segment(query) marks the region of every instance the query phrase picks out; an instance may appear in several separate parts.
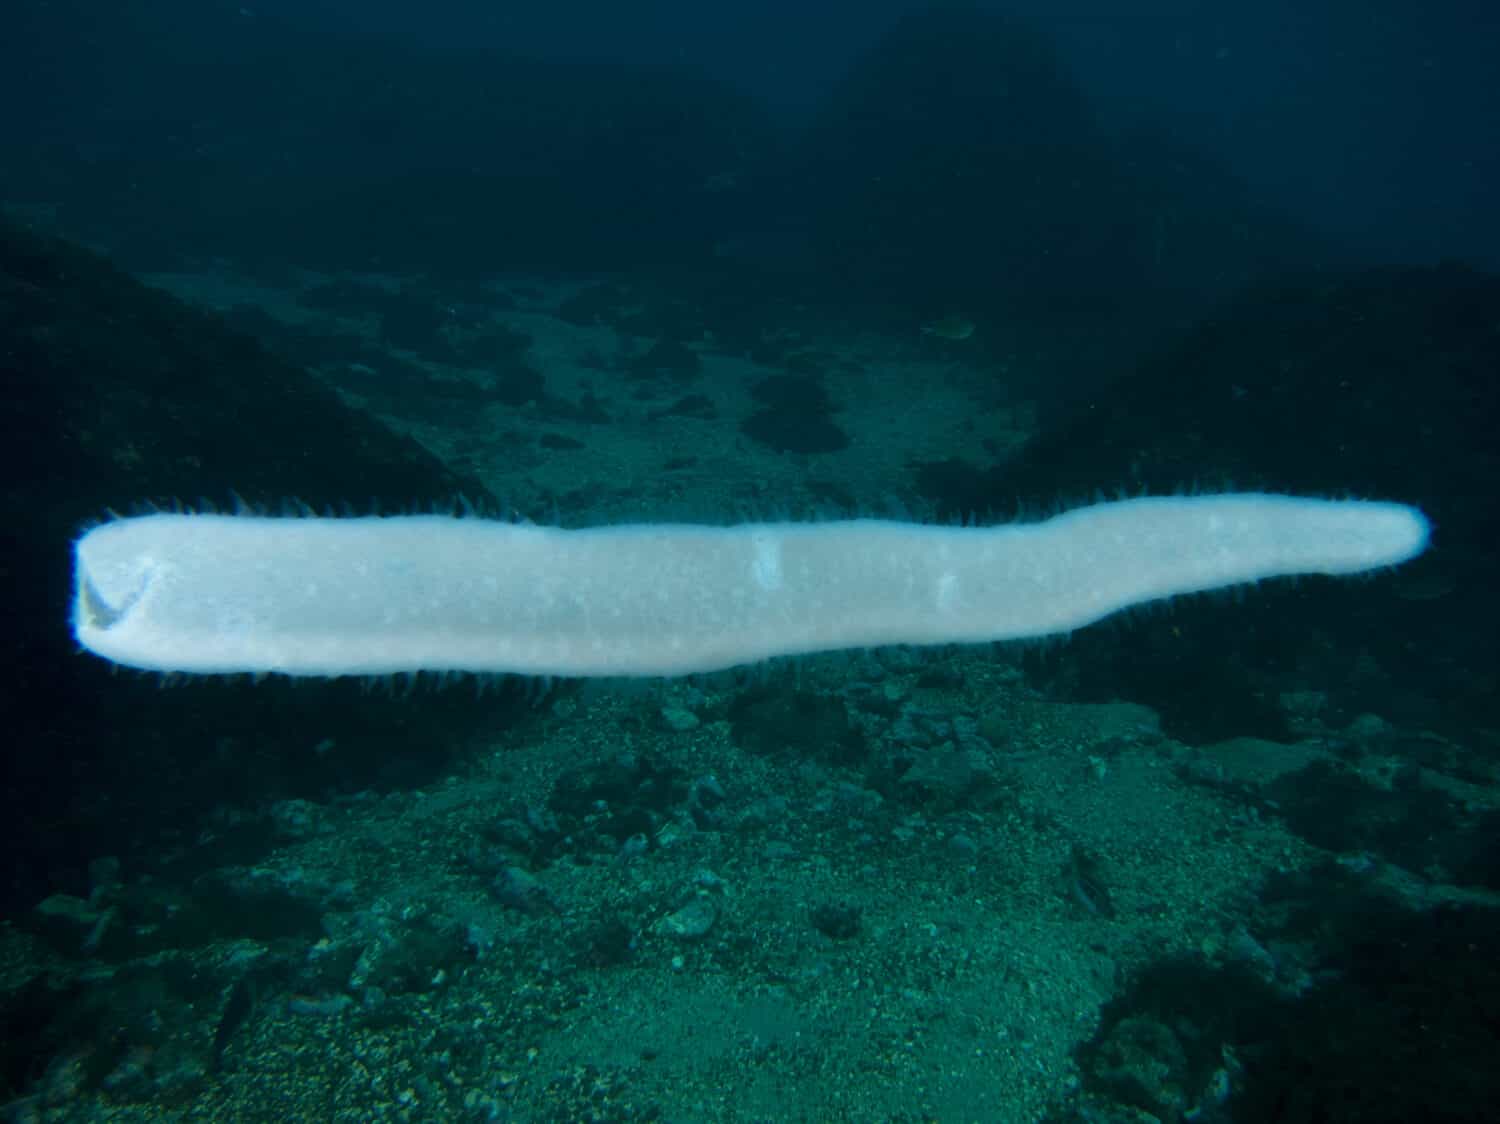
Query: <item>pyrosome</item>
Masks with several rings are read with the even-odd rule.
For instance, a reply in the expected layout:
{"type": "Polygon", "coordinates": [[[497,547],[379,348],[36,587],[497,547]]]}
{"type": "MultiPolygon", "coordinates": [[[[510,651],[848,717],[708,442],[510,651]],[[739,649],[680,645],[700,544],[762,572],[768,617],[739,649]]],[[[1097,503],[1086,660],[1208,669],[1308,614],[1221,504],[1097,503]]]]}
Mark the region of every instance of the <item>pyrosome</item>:
{"type": "Polygon", "coordinates": [[[1266,493],[1135,499],[1078,508],[1039,522],[960,527],[865,519],[732,525],[640,524],[574,529],[450,516],[323,518],[158,514],[107,521],[76,541],[73,629],[81,646],[121,665],[164,672],[374,676],[415,671],[505,672],[552,676],[669,676],[711,671],[788,655],[874,646],[964,644],[1067,633],[1132,605],[1284,575],[1357,573],[1397,565],[1426,549],[1429,525],[1419,510],[1397,503],[1307,499],[1266,493]]]}

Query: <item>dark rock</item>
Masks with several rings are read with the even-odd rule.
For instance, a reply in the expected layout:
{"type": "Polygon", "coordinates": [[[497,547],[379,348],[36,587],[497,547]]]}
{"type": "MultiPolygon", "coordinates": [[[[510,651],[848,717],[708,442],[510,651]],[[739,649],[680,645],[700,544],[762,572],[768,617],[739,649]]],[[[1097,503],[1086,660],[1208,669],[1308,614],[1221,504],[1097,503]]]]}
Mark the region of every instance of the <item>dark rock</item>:
{"type": "Polygon", "coordinates": [[[1291,733],[1274,700],[1293,683],[1281,670],[1340,686],[1330,705],[1350,717],[1365,710],[1426,729],[1467,728],[1500,722],[1500,697],[1488,687],[1500,674],[1500,592],[1489,572],[1500,545],[1495,435],[1500,429],[1500,280],[1458,267],[1378,270],[1265,285],[1250,292],[1130,375],[1088,397],[1077,412],[1055,412],[1042,436],[1012,462],[998,466],[927,465],[917,483],[944,518],[1026,509],[1043,512],[1105,494],[1167,494],[1225,488],[1390,499],[1416,503],[1435,521],[1437,549],[1395,573],[1357,582],[1310,579],[1258,588],[1253,614],[1231,597],[1180,598],[1167,613],[1137,614],[1126,628],[1095,627],[1072,636],[1066,662],[1027,652],[1028,669],[1045,681],[1070,676],[1069,690],[1095,699],[1129,697],[1156,708],[1175,737],[1202,743],[1242,734],[1283,740],[1291,733]]]}
{"type": "MultiPolygon", "coordinates": [[[[412,721],[400,700],[336,682],[304,686],[207,681],[188,694],[163,696],[155,677],[115,673],[102,661],[79,655],[65,620],[72,585],[67,561],[73,536],[108,512],[200,502],[234,507],[237,497],[275,512],[292,497],[319,511],[422,510],[464,494],[479,503],[493,502],[478,481],[447,470],[416,444],[347,406],[299,368],[274,358],[258,341],[158,290],[147,288],[92,253],[0,223],[0,352],[8,389],[0,399],[0,437],[8,486],[0,502],[8,583],[26,595],[13,598],[0,657],[0,704],[15,746],[1,800],[8,903],[25,909],[54,891],[87,892],[87,862],[100,853],[132,863],[121,842],[133,839],[148,850],[167,833],[200,834],[203,816],[229,798],[259,803],[380,785],[398,777],[417,783],[445,766],[427,737],[413,754],[400,731],[412,721]],[[308,752],[322,738],[339,747],[323,755],[308,752]]],[[[502,693],[483,707],[434,702],[422,722],[477,721],[510,704],[502,693]]]]}
{"type": "Polygon", "coordinates": [[[822,382],[809,376],[777,375],[762,380],[752,388],[752,396],[764,406],[742,422],[740,428],[748,436],[778,451],[804,454],[837,451],[848,446],[850,438],[833,422],[834,407],[822,382]]]}
{"type": "Polygon", "coordinates": [[[844,902],[820,903],[810,911],[810,920],[815,928],[829,938],[836,940],[849,940],[859,935],[861,928],[861,910],[857,906],[844,902]]]}

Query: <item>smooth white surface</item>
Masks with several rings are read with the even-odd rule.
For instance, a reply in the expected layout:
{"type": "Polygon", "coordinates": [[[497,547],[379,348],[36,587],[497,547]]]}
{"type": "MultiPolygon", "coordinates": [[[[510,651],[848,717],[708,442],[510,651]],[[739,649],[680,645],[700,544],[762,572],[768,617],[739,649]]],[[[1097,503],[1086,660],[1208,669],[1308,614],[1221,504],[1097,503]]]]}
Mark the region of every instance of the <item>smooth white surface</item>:
{"type": "Polygon", "coordinates": [[[1397,504],[1245,494],[1133,500],[1079,508],[1040,523],[964,528],[865,520],[708,526],[646,524],[575,530],[440,516],[346,519],[157,515],[118,520],[90,530],[76,543],[73,627],[82,646],[117,663],[151,670],[208,673],[271,672],[309,676],[374,675],[427,669],[575,676],[665,676],[710,671],[784,655],[889,644],[931,645],[1041,636],[1076,629],[1133,604],[1282,575],[1352,573],[1399,564],[1425,549],[1429,525],[1418,510],[1397,504]]]}

